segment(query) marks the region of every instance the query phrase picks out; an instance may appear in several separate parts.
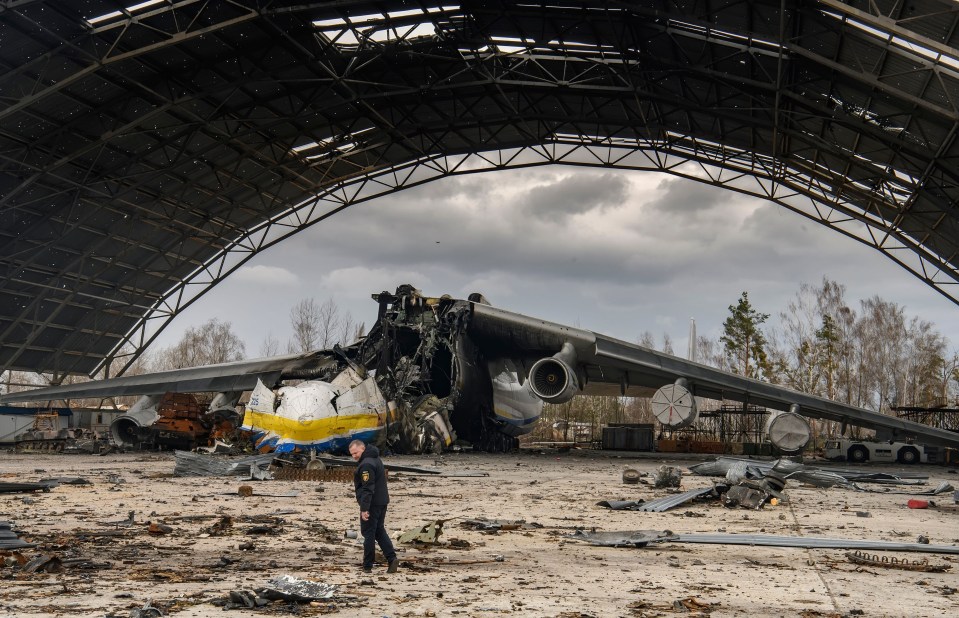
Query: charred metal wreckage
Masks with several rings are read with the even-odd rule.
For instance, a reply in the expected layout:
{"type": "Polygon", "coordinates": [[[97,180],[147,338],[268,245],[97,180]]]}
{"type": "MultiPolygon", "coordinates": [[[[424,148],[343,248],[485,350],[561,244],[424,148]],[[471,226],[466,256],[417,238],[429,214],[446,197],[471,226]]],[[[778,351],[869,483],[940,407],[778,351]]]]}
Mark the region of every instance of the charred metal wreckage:
{"type": "Polygon", "coordinates": [[[928,444],[959,446],[959,436],[947,431],[888,416],[723,371],[600,334],[494,308],[478,293],[463,299],[425,296],[412,286],[403,284],[393,293],[383,292],[372,295],[379,305],[378,318],[368,335],[348,346],[319,351],[45,388],[3,396],[0,403],[134,395],[143,397],[111,426],[113,441],[122,447],[149,441],[195,439],[199,427],[238,427],[252,433],[259,449],[286,452],[296,450],[339,451],[354,439],[383,442],[395,452],[437,452],[460,440],[482,450],[509,450],[540,418],[544,403],[565,403],[577,394],[651,397],[652,409],[663,426],[683,428],[697,419],[696,397],[729,400],[773,409],[769,438],[784,451],[803,449],[810,435],[806,416],[879,430],[890,436],[918,438],[928,444]],[[180,412],[170,413],[170,393],[217,393],[200,419],[183,403],[180,412]],[[242,393],[253,391],[241,413],[237,411],[242,393]]]}

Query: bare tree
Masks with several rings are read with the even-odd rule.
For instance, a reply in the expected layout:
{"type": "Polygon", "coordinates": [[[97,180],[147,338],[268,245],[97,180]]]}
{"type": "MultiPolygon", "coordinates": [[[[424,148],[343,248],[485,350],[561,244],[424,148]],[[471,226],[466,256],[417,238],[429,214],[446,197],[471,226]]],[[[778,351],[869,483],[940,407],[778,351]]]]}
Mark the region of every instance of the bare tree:
{"type": "Polygon", "coordinates": [[[673,345],[671,336],[667,333],[664,333],[662,339],[663,342],[661,350],[667,354],[673,355],[674,353],[673,345]]]}
{"type": "Polygon", "coordinates": [[[221,322],[214,318],[201,326],[189,328],[177,344],[160,352],[159,368],[168,369],[184,368],[235,361],[245,357],[245,345],[233,331],[231,322],[221,322]]]}
{"type": "Polygon", "coordinates": [[[323,308],[319,306],[313,298],[300,300],[291,310],[290,313],[292,336],[288,347],[290,352],[301,353],[325,347],[326,341],[329,335],[330,325],[323,321],[331,318],[329,312],[325,315],[321,313],[323,308]]]}
{"type": "Polygon", "coordinates": [[[268,333],[261,344],[259,354],[263,357],[277,356],[280,352],[280,342],[272,333],[268,333]]]}

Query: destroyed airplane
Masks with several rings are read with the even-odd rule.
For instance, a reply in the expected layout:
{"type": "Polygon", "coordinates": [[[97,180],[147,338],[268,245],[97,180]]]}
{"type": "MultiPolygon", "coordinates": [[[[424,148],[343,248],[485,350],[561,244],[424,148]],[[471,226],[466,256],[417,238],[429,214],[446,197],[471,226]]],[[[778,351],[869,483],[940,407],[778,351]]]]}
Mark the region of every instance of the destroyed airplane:
{"type": "Polygon", "coordinates": [[[379,305],[378,319],[368,335],[349,346],[311,352],[38,389],[1,397],[0,403],[91,397],[144,395],[129,413],[114,421],[114,440],[126,446],[158,421],[157,405],[165,393],[217,392],[208,414],[229,417],[244,391],[253,391],[239,424],[254,435],[259,447],[283,452],[295,450],[339,451],[353,439],[384,442],[396,452],[438,452],[459,439],[478,449],[500,451],[516,447],[518,437],[531,431],[546,403],[564,403],[578,394],[618,396],[652,396],[653,411],[665,426],[686,427],[697,419],[696,397],[735,401],[775,409],[770,425],[770,438],[790,451],[805,446],[810,434],[806,416],[882,430],[900,438],[917,438],[928,444],[959,446],[959,437],[954,433],[873,412],[730,373],[585,330],[557,324],[492,307],[479,293],[462,300],[447,296],[427,297],[408,284],[395,290],[372,295],[379,305]],[[788,429],[774,432],[777,421],[788,429]]]}

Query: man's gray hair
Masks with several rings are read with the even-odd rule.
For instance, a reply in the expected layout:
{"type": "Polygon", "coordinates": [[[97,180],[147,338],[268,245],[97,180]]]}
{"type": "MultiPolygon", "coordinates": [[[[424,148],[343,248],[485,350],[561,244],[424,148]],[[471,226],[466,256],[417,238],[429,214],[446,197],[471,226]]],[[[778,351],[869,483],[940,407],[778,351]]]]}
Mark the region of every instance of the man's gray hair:
{"type": "Polygon", "coordinates": [[[348,449],[351,449],[356,446],[361,447],[365,450],[366,444],[361,440],[358,439],[354,440],[349,444],[348,449]]]}

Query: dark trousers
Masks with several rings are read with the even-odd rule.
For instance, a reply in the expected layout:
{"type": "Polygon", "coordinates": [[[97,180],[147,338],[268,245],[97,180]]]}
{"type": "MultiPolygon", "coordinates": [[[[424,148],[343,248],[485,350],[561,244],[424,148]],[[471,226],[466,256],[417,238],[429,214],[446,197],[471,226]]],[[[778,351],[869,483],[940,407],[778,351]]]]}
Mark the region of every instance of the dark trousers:
{"type": "Polygon", "coordinates": [[[361,532],[364,538],[364,548],[363,567],[372,567],[375,559],[375,544],[378,543],[387,561],[391,562],[396,559],[396,552],[384,526],[387,509],[387,505],[371,505],[369,512],[369,519],[365,521],[360,519],[361,532]]]}

